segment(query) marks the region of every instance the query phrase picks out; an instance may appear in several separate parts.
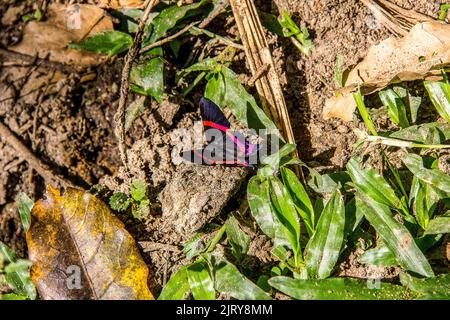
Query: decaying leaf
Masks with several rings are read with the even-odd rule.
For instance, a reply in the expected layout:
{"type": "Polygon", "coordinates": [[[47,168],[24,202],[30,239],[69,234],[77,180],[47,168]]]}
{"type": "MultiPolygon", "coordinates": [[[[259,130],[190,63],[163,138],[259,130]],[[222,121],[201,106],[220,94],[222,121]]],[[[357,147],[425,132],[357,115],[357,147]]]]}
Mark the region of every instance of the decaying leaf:
{"type": "Polygon", "coordinates": [[[145,0],[97,0],[96,2],[102,7],[112,8],[112,9],[133,8],[139,8],[143,7],[144,1],[145,0]]]}
{"type": "Polygon", "coordinates": [[[32,280],[36,286],[42,299],[154,299],[147,286],[147,278],[149,271],[141,257],[134,241],[130,234],[125,230],[121,221],[110,212],[108,206],[94,196],[81,190],[70,188],[61,196],[58,190],[48,187],[47,198],[36,203],[32,211],[32,224],[26,235],[29,252],[29,257],[33,264],[31,271],[32,280]]]}
{"type": "Polygon", "coordinates": [[[405,37],[398,39],[391,37],[370,48],[367,55],[349,74],[344,88],[340,90],[338,95],[326,101],[323,113],[325,119],[337,117],[345,121],[351,121],[356,105],[352,98],[352,92],[360,85],[362,94],[367,95],[382,89],[390,84],[421,79],[439,75],[439,69],[450,63],[450,25],[435,21],[416,24],[405,37]]]}
{"type": "Polygon", "coordinates": [[[33,56],[37,54],[41,57],[47,57],[51,60],[63,63],[80,65],[97,65],[103,61],[97,54],[68,49],[69,42],[78,42],[91,35],[104,31],[113,30],[112,20],[103,9],[93,5],[66,5],[54,3],[47,8],[45,21],[29,21],[24,29],[22,41],[18,44],[9,48],[10,50],[33,56]]]}

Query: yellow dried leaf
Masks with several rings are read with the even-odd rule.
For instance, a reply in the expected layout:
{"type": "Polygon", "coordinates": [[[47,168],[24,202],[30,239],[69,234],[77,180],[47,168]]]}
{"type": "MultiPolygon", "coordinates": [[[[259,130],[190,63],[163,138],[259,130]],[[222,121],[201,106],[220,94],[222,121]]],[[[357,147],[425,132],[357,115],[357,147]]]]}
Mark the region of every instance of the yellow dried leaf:
{"type": "Polygon", "coordinates": [[[97,0],[97,2],[100,6],[114,9],[129,8],[139,8],[143,7],[144,1],[145,0],[97,0]]]}
{"type": "Polygon", "coordinates": [[[24,29],[22,41],[8,49],[32,56],[37,54],[41,57],[49,57],[50,60],[67,64],[84,65],[97,65],[105,59],[97,54],[67,48],[69,43],[79,41],[91,35],[104,31],[113,30],[112,20],[103,9],[93,5],[82,5],[84,4],[66,5],[54,3],[47,8],[45,21],[29,21],[24,29]]]}
{"type": "Polygon", "coordinates": [[[380,90],[393,83],[423,79],[434,76],[440,73],[439,69],[450,64],[450,25],[434,21],[416,24],[407,35],[401,39],[389,38],[370,48],[366,57],[350,72],[344,88],[339,91],[341,95],[328,100],[323,111],[324,118],[337,117],[349,122],[356,107],[355,103],[350,100],[352,96],[351,92],[360,86],[362,93],[366,95],[380,90]]]}
{"type": "Polygon", "coordinates": [[[94,196],[84,191],[72,188],[68,188],[62,197],[57,189],[48,187],[46,200],[38,200],[32,210],[32,224],[26,235],[30,259],[33,263],[31,270],[32,281],[36,286],[41,298],[46,300],[53,299],[119,299],[123,300],[140,299],[154,299],[147,285],[147,279],[149,271],[141,256],[131,235],[125,230],[122,222],[110,212],[109,207],[94,196]]]}

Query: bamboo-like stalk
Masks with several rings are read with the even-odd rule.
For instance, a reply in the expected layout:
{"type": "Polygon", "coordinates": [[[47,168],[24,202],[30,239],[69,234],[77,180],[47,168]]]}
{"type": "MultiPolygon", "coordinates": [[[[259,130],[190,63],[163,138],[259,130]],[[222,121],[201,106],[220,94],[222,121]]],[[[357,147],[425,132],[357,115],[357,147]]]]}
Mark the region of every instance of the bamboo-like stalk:
{"type": "Polygon", "coordinates": [[[295,140],[290,120],[278,76],[276,72],[272,56],[258,15],[253,0],[230,0],[230,2],[242,42],[245,48],[246,58],[252,74],[255,78],[255,85],[262,102],[264,111],[269,115],[280,130],[286,142],[294,144],[295,140]],[[268,70],[265,72],[259,72],[264,69],[268,70]]]}

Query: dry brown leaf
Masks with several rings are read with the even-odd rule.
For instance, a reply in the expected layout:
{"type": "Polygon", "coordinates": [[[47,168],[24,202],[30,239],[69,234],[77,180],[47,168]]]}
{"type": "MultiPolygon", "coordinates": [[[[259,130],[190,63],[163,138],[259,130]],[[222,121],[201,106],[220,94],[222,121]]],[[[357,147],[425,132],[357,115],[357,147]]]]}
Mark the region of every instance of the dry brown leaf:
{"type": "Polygon", "coordinates": [[[97,2],[100,6],[114,9],[129,8],[142,8],[144,3],[144,0],[97,0],[97,2]]]}
{"type": "Polygon", "coordinates": [[[45,21],[30,21],[24,29],[23,37],[22,41],[18,44],[9,48],[10,50],[33,56],[37,54],[42,58],[48,55],[50,60],[68,64],[85,65],[97,65],[102,62],[104,58],[96,54],[83,51],[74,50],[67,47],[70,42],[75,42],[102,31],[113,30],[112,20],[103,9],[93,5],[66,5],[54,3],[48,6],[45,21]]]}
{"type": "Polygon", "coordinates": [[[31,271],[32,282],[36,285],[41,298],[46,300],[53,299],[154,299],[147,286],[148,269],[141,257],[134,240],[129,233],[125,230],[122,222],[110,212],[108,206],[91,194],[74,188],[68,188],[62,197],[57,189],[49,187],[47,191],[47,199],[37,201],[32,210],[32,224],[26,235],[30,259],[33,263],[31,271]]]}
{"type": "Polygon", "coordinates": [[[350,99],[353,92],[359,85],[364,96],[378,91],[393,83],[423,79],[439,74],[439,69],[450,63],[450,25],[435,21],[418,24],[404,37],[400,39],[394,38],[389,38],[370,48],[366,57],[350,72],[344,88],[339,91],[341,95],[327,100],[323,113],[324,118],[338,117],[346,121],[350,121],[357,104],[350,99]]]}

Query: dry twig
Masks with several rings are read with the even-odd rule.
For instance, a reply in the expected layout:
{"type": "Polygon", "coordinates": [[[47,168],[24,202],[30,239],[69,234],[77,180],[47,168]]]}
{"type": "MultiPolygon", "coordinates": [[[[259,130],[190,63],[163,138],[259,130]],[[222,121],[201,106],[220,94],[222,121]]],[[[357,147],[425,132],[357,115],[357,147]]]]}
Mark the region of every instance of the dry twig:
{"type": "Polygon", "coordinates": [[[139,49],[144,35],[144,28],[147,22],[150,13],[159,0],[147,0],[145,3],[145,10],[142,18],[139,23],[138,29],[135,36],[134,41],[124,60],[124,66],[122,71],[119,104],[116,114],[114,115],[114,119],[116,126],[116,135],[119,141],[119,150],[121,159],[126,171],[128,172],[128,164],[126,150],[126,141],[125,118],[126,102],[129,94],[130,82],[129,78],[131,69],[134,62],[139,53],[139,49]]]}
{"type": "Polygon", "coordinates": [[[295,140],[281,87],[278,76],[275,69],[273,59],[264,34],[261,23],[254,4],[252,0],[230,0],[234,15],[245,50],[247,60],[249,64],[253,77],[258,78],[255,82],[256,87],[262,102],[264,110],[271,115],[272,119],[281,130],[283,136],[286,140],[286,142],[294,144],[295,140]],[[268,68],[266,73],[264,68],[268,68]]]}
{"type": "Polygon", "coordinates": [[[53,171],[50,166],[45,163],[34,155],[14,134],[0,119],[0,136],[16,150],[17,154],[20,158],[25,159],[32,168],[37,172],[45,179],[52,182],[57,183],[66,188],[74,185],[53,171]]]}

